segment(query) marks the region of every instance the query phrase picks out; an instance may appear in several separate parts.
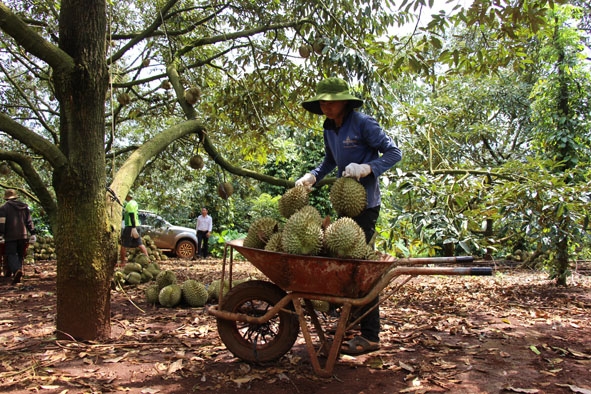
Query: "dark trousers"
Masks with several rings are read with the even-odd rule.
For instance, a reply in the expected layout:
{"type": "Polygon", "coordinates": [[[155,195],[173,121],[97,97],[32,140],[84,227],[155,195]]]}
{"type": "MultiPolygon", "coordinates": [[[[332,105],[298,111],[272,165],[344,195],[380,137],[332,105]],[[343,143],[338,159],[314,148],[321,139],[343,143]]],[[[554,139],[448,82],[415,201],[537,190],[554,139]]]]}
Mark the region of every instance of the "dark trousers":
{"type": "Polygon", "coordinates": [[[197,255],[204,258],[208,257],[208,242],[209,238],[207,236],[207,231],[203,231],[199,230],[198,232],[197,230],[197,242],[198,240],[197,249],[197,255]]]}
{"type": "MultiPolygon", "coordinates": [[[[377,306],[366,315],[360,322],[361,335],[368,340],[374,342],[378,342],[381,329],[380,322],[379,307],[377,306]]],[[[374,235],[376,223],[379,216],[380,206],[368,208],[355,218],[353,218],[365,232],[366,242],[369,243],[374,235]]],[[[369,309],[379,303],[379,297],[376,298],[353,313],[353,315],[359,316],[366,312],[369,309]]]]}
{"type": "Polygon", "coordinates": [[[13,274],[22,269],[22,267],[27,247],[27,240],[23,239],[21,240],[5,241],[4,248],[4,262],[8,269],[8,273],[13,274]]]}

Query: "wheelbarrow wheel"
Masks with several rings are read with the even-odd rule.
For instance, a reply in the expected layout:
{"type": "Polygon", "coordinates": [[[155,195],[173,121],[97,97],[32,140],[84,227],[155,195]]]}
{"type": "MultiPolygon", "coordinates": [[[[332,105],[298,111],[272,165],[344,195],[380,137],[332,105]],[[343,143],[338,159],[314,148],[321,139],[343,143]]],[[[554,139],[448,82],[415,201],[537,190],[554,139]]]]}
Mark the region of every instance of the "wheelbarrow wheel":
{"type": "MultiPolygon", "coordinates": [[[[282,310],[263,324],[256,324],[218,318],[217,322],[219,336],[230,352],[240,359],[250,362],[266,362],[278,359],[291,349],[297,338],[299,331],[299,323],[297,315],[286,310],[282,310]]],[[[269,282],[256,280],[244,282],[231,289],[224,299],[221,310],[236,313],[244,314],[255,317],[261,317],[286,295],[285,291],[274,284],[269,282]]],[[[293,310],[293,305],[289,304],[286,308],[293,310]]]]}

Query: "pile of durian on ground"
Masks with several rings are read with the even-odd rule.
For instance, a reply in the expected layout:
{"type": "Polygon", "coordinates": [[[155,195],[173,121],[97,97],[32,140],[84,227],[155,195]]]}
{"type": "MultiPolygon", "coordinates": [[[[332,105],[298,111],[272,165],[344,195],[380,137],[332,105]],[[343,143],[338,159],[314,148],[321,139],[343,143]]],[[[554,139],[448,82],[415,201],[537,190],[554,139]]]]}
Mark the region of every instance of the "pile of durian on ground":
{"type": "MultiPolygon", "coordinates": [[[[144,255],[137,249],[129,250],[127,254],[128,262],[121,268],[115,270],[112,281],[114,290],[126,286],[136,286],[147,282],[147,286],[144,291],[147,303],[172,308],[177,306],[202,307],[207,303],[215,303],[218,299],[221,290],[225,294],[230,290],[229,280],[224,281],[223,290],[220,279],[214,280],[208,285],[194,279],[187,279],[181,283],[177,281],[177,277],[174,271],[168,270],[161,270],[158,261],[167,259],[153,244],[147,235],[141,238],[147,246],[148,256],[144,255]]],[[[247,280],[234,280],[231,287],[233,287],[247,280]]]]}
{"type": "Polygon", "coordinates": [[[336,180],[331,187],[329,197],[332,206],[339,218],[331,224],[330,217],[322,218],[317,209],[309,204],[308,190],[303,186],[296,186],[290,189],[280,198],[278,206],[279,213],[287,220],[283,223],[271,217],[261,217],[252,222],[242,246],[269,251],[300,255],[317,256],[325,256],[345,259],[380,260],[380,254],[366,243],[364,230],[351,218],[358,216],[366,207],[366,192],[364,188],[359,182],[352,178],[341,177],[336,180]]]}

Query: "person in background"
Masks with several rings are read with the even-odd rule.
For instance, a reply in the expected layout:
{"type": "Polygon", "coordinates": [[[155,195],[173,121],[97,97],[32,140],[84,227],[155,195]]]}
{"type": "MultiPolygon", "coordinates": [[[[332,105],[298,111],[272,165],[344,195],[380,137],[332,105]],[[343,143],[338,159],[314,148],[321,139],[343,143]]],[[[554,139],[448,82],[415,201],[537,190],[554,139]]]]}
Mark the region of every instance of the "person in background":
{"type": "Polygon", "coordinates": [[[29,208],[27,204],[18,200],[18,196],[15,190],[11,189],[6,189],[4,196],[5,204],[0,207],[0,238],[4,238],[4,260],[7,269],[4,275],[13,277],[12,284],[16,284],[20,282],[23,274],[22,269],[28,243],[32,244],[36,242],[35,228],[31,216],[29,208]]]}
{"type": "MultiPolygon", "coordinates": [[[[355,110],[362,105],[364,101],[349,93],[349,86],[343,79],[331,77],[318,82],[316,96],[302,103],[303,108],[312,113],[325,116],[323,127],[325,154],[323,162],[314,169],[296,181],[296,185],[302,185],[309,189],[337,167],[337,178],[342,176],[355,178],[364,186],[367,196],[367,208],[354,219],[365,232],[366,242],[371,242],[380,210],[381,198],[379,186],[379,176],[388,170],[402,159],[401,151],[373,118],[355,110]]],[[[356,336],[341,347],[341,352],[348,354],[361,354],[379,349],[380,318],[378,306],[379,302],[378,297],[359,310],[359,315],[371,310],[360,322],[361,336],[356,336]]]]}
{"type": "Polygon", "coordinates": [[[211,234],[212,228],[212,219],[210,215],[208,215],[208,211],[204,206],[201,210],[201,215],[197,217],[196,230],[196,234],[198,243],[197,246],[197,256],[204,258],[208,258],[208,241],[211,234]]]}
{"type": "Polygon", "coordinates": [[[139,206],[137,202],[133,199],[133,195],[130,191],[126,197],[126,201],[123,205],[123,216],[124,226],[121,237],[120,259],[121,265],[127,264],[127,255],[126,253],[128,248],[139,248],[142,253],[148,256],[147,250],[141,238],[141,236],[137,227],[140,225],[138,214],[139,206]]]}

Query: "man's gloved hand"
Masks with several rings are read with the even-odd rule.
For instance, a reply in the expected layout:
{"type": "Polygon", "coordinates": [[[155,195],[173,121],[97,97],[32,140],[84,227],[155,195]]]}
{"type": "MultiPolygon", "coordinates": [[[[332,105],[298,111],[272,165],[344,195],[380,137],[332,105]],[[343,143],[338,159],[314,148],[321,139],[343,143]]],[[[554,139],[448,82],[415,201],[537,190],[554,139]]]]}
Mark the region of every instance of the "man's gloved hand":
{"type": "Polygon", "coordinates": [[[36,235],[31,235],[28,240],[29,244],[34,244],[36,241],[36,235]]]}
{"type": "Polygon", "coordinates": [[[131,231],[131,236],[136,239],[139,238],[139,234],[136,228],[134,226],[131,231]]]}
{"type": "Polygon", "coordinates": [[[309,191],[311,190],[312,186],[316,181],[316,177],[312,174],[310,173],[306,173],[305,175],[298,179],[295,183],[296,186],[303,186],[309,191]]]}
{"type": "Polygon", "coordinates": [[[363,164],[351,163],[345,167],[345,169],[342,174],[343,177],[349,177],[358,179],[368,176],[372,172],[371,167],[367,164],[363,164]]]}

